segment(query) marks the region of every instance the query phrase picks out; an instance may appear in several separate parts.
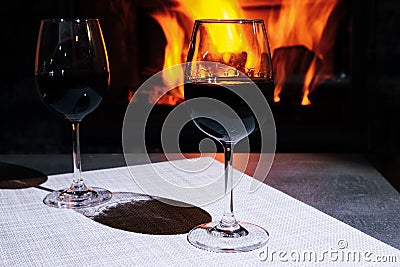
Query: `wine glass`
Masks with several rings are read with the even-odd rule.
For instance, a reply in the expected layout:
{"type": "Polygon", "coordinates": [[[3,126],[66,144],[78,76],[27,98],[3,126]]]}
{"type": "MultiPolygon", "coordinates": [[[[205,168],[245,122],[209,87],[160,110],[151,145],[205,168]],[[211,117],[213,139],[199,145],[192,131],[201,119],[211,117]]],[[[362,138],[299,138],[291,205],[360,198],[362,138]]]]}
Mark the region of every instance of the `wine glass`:
{"type": "Polygon", "coordinates": [[[77,208],[93,206],[111,199],[112,193],[106,189],[95,187],[88,187],[83,181],[81,173],[81,162],[79,136],[79,124],[85,116],[97,108],[109,87],[110,79],[108,57],[99,21],[95,19],[50,19],[41,21],[37,44],[35,66],[35,74],[36,84],[44,103],[49,109],[63,117],[72,124],[73,148],[73,180],[70,187],[52,192],[43,199],[44,203],[50,206],[62,208],[77,208]]]}
{"type": "Polygon", "coordinates": [[[269,109],[266,105],[272,100],[274,87],[271,56],[266,32],[263,20],[240,19],[230,20],[218,20],[208,19],[195,21],[188,53],[185,75],[184,97],[193,121],[199,129],[223,145],[225,166],[224,172],[225,206],[221,220],[200,225],[190,231],[187,238],[190,243],[196,247],[214,252],[234,252],[254,250],[265,245],[269,237],[268,231],[259,226],[245,222],[238,222],[235,217],[233,209],[233,176],[232,163],[234,145],[259,128],[265,121],[267,117],[264,112],[269,109]]]}

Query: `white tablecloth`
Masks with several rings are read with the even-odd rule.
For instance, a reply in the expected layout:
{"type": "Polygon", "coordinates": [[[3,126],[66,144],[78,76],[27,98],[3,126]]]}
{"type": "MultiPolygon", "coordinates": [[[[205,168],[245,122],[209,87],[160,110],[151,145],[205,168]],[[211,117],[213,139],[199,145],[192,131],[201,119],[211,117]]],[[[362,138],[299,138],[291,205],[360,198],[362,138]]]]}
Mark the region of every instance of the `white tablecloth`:
{"type": "MultiPolygon", "coordinates": [[[[129,224],[124,231],[94,220],[90,210],[72,210],[52,208],[43,204],[42,200],[48,192],[44,188],[59,189],[71,183],[71,174],[50,175],[46,182],[37,187],[18,189],[0,189],[0,266],[208,266],[274,266],[384,266],[380,262],[387,261],[386,266],[400,266],[400,251],[353,228],[269,186],[263,184],[255,193],[249,193],[248,189],[252,178],[246,174],[235,189],[235,209],[237,218],[263,226],[270,234],[270,239],[264,248],[249,252],[231,254],[207,252],[191,246],[186,240],[186,233],[174,234],[145,234],[141,232],[129,231],[129,224]]],[[[105,187],[113,192],[115,197],[111,203],[100,206],[117,205],[118,201],[129,202],[148,201],[152,199],[135,193],[144,193],[134,181],[126,167],[85,172],[84,177],[88,185],[105,187]]],[[[177,174],[175,167],[168,162],[153,164],[154,168],[173,180],[180,180],[184,184],[191,184],[190,180],[208,182],[221,173],[223,165],[216,161],[207,170],[196,176],[177,174]]],[[[224,207],[220,200],[201,207],[216,220],[221,216],[224,207]]],[[[145,177],[151,182],[152,174],[146,165],[132,167],[135,176],[145,177]]],[[[186,165],[185,161],[179,161],[180,166],[186,165]]],[[[155,216],[158,211],[152,211],[155,216]]]]}

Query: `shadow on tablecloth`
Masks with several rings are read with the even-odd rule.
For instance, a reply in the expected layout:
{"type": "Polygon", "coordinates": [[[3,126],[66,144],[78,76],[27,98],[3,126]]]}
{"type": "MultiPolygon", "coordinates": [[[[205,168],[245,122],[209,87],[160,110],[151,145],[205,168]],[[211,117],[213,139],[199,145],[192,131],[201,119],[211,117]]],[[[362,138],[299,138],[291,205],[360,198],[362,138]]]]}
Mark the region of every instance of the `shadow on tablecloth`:
{"type": "MultiPolygon", "coordinates": [[[[15,164],[7,163],[0,162],[0,189],[21,189],[33,187],[41,188],[40,185],[47,181],[47,176],[43,173],[34,169],[29,168],[15,164]]],[[[46,188],[42,188],[43,189],[47,190],[46,188]]]]}
{"type": "MultiPolygon", "coordinates": [[[[131,232],[154,235],[168,235],[188,233],[191,229],[200,224],[211,221],[211,215],[204,210],[198,207],[185,205],[186,207],[171,205],[165,203],[158,198],[147,195],[128,192],[113,192],[113,196],[111,200],[98,206],[85,208],[76,210],[76,211],[93,220],[104,225],[114,228],[131,232]]],[[[172,202],[171,199],[166,202],[172,202]]]]}

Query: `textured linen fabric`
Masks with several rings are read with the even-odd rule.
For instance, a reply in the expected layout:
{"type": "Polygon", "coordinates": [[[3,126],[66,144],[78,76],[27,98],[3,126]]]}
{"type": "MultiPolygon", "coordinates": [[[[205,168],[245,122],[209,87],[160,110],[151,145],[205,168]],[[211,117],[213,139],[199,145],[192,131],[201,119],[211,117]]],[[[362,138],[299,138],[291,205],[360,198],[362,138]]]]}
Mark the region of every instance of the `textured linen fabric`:
{"type": "MultiPolygon", "coordinates": [[[[0,266],[208,266],[400,266],[400,251],[349,226],[269,186],[261,184],[257,191],[250,193],[249,189],[252,178],[236,171],[242,178],[234,190],[234,203],[237,219],[260,225],[269,231],[270,239],[265,247],[251,252],[229,254],[209,252],[191,246],[186,239],[186,233],[172,234],[165,233],[157,234],[148,234],[123,228],[119,229],[95,220],[93,215],[112,205],[118,205],[119,201],[126,202],[145,201],[153,199],[142,191],[130,174],[128,167],[83,172],[87,185],[107,188],[115,194],[112,201],[99,206],[80,210],[59,209],[46,206],[42,201],[48,191],[62,188],[71,183],[72,174],[64,174],[49,176],[46,182],[39,186],[19,189],[0,189],[0,266]],[[388,261],[385,265],[376,261],[388,261]]],[[[192,165],[193,160],[182,160],[173,164],[165,162],[148,165],[141,165],[130,167],[133,175],[151,183],[154,173],[148,170],[154,169],[162,174],[164,178],[181,186],[197,186],[214,181],[216,177],[222,174],[223,165],[215,160],[202,172],[195,173],[181,172],[175,166],[192,165]]],[[[200,207],[209,214],[217,221],[223,213],[223,202],[219,200],[200,207]]],[[[143,213],[150,214],[149,208],[143,207],[143,213]]],[[[160,197],[171,198],[169,191],[160,197]]],[[[152,210],[152,215],[156,220],[157,210],[152,210]]],[[[134,211],[139,215],[141,208],[134,211]]],[[[166,206],[159,205],[160,209],[166,206]]]]}

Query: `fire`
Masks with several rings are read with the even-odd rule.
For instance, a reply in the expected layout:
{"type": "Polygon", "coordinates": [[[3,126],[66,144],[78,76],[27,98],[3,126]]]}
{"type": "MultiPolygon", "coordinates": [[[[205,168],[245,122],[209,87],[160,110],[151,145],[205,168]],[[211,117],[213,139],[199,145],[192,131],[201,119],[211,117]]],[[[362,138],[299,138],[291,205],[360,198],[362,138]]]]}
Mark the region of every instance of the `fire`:
{"type": "Polygon", "coordinates": [[[171,12],[166,11],[166,13],[155,13],[151,15],[160,25],[167,39],[167,43],[165,48],[163,70],[164,68],[163,77],[163,81],[167,88],[174,88],[169,93],[176,98],[173,98],[169,95],[160,99],[159,104],[168,104],[175,105],[178,99],[182,98],[183,94],[183,86],[175,86],[183,83],[183,69],[172,68],[168,68],[178,64],[179,64],[185,60],[183,51],[185,50],[184,46],[185,42],[185,34],[184,30],[180,26],[177,17],[171,12]]]}
{"type": "MultiPolygon", "coordinates": [[[[167,43],[165,50],[164,69],[185,62],[188,44],[193,24],[195,19],[217,18],[222,19],[249,18],[260,18],[264,20],[267,30],[273,58],[276,49],[284,47],[303,46],[313,53],[314,57],[311,64],[307,65],[308,69],[304,76],[302,91],[303,96],[300,104],[305,105],[311,104],[308,98],[309,93],[315,88],[315,81],[322,81],[326,76],[320,68],[327,69],[323,64],[328,64],[325,54],[331,48],[333,40],[325,37],[328,20],[339,0],[314,1],[294,0],[277,0],[273,1],[274,6],[280,8],[267,8],[262,10],[245,7],[254,6],[252,0],[177,0],[177,5],[172,8],[152,14],[153,18],[159,23],[164,32],[167,43]],[[188,18],[192,23],[181,23],[188,18]],[[317,67],[316,61],[324,63],[317,67]]],[[[241,42],[231,42],[232,38],[237,35],[236,28],[231,28],[231,38],[221,38],[222,35],[217,32],[211,34],[212,41],[217,43],[221,54],[240,52],[246,45],[245,40],[241,42]]],[[[274,101],[279,102],[284,83],[288,75],[287,66],[294,65],[290,58],[286,58],[274,65],[275,79],[275,86],[274,101]]],[[[163,78],[166,86],[174,85],[183,82],[183,70],[178,73],[171,73],[167,72],[163,78]]],[[[179,87],[171,91],[171,94],[179,99],[183,99],[183,88],[179,87]]],[[[246,67],[250,64],[255,64],[249,57],[246,67]]],[[[264,7],[269,5],[269,0],[263,1],[264,7]]],[[[329,34],[334,36],[334,31],[329,34]]]]}
{"type": "MultiPolygon", "coordinates": [[[[309,51],[313,51],[319,59],[324,60],[324,56],[326,45],[321,42],[324,33],[329,19],[333,10],[337,4],[337,0],[317,1],[291,0],[283,2],[279,10],[279,15],[275,16],[268,14],[264,19],[267,29],[270,41],[270,46],[273,56],[276,49],[280,47],[289,47],[299,45],[305,46],[309,51]]],[[[316,74],[315,59],[311,65],[310,65],[304,80],[302,105],[308,105],[312,103],[308,100],[308,95],[314,88],[310,87],[313,78],[316,74]]],[[[280,101],[279,94],[282,89],[279,81],[285,78],[285,73],[280,73],[284,66],[279,66],[276,73],[278,83],[275,89],[275,103],[280,101]],[[284,77],[278,77],[282,75],[284,77]]],[[[284,63],[279,63],[289,65],[295,63],[288,60],[284,63]]],[[[325,40],[326,43],[333,40],[325,40]]]]}
{"type": "MultiPolygon", "coordinates": [[[[186,10],[193,20],[200,19],[216,18],[223,19],[232,19],[243,18],[244,15],[238,2],[234,1],[218,0],[199,0],[195,1],[185,0],[181,0],[183,9],[186,10]]],[[[229,35],[226,39],[225,32],[221,32],[222,29],[215,28],[209,32],[212,44],[218,49],[212,49],[212,51],[218,51],[218,53],[223,55],[225,61],[228,62],[230,53],[239,52],[243,51],[246,44],[244,39],[238,42],[233,42],[234,38],[238,38],[239,33],[235,27],[232,25],[229,29],[229,35]]]]}
{"type": "MultiPolygon", "coordinates": [[[[151,15],[160,25],[164,32],[167,43],[164,55],[164,62],[163,69],[185,62],[188,44],[185,41],[190,39],[185,37],[190,35],[193,26],[184,28],[179,22],[180,16],[184,14],[190,17],[193,23],[195,19],[210,18],[243,18],[243,13],[237,1],[215,0],[199,0],[195,1],[181,0],[177,9],[172,12],[165,8],[163,12],[158,12],[151,15]]],[[[231,28],[231,38],[221,38],[223,35],[218,32],[211,33],[212,42],[222,49],[218,52],[222,54],[228,52],[243,51],[243,43],[235,43],[231,41],[233,37],[238,35],[236,28],[231,28]],[[224,42],[224,46],[220,45],[224,42]]],[[[183,80],[183,68],[178,71],[171,72],[164,72],[163,80],[166,86],[170,88],[177,84],[182,84],[183,80]]],[[[183,87],[180,86],[170,91],[176,98],[183,98],[183,87]]],[[[159,103],[171,102],[171,98],[168,96],[161,99],[159,103]]]]}
{"type": "Polygon", "coordinates": [[[293,0],[289,1],[282,1],[278,16],[266,16],[264,19],[270,39],[270,47],[272,51],[279,47],[286,46],[305,45],[310,51],[314,51],[318,56],[323,57],[320,44],[321,38],[324,32],[328,20],[336,4],[337,0],[315,1],[293,0]]]}
{"type": "Polygon", "coordinates": [[[274,101],[275,102],[279,102],[280,100],[280,96],[279,98],[280,93],[282,90],[284,85],[285,71],[285,66],[284,62],[280,61],[278,61],[278,63],[274,66],[275,68],[274,72],[280,73],[280,75],[276,76],[275,79],[274,101]]]}
{"type": "Polygon", "coordinates": [[[228,19],[232,19],[243,18],[244,15],[240,5],[237,1],[233,0],[182,0],[180,1],[183,5],[183,10],[186,10],[190,16],[194,19],[207,19],[211,18],[228,19]]]}
{"type": "Polygon", "coordinates": [[[317,62],[316,58],[314,58],[305,76],[303,87],[303,98],[301,104],[302,105],[310,105],[311,103],[309,99],[308,100],[308,95],[310,91],[309,89],[312,82],[315,74],[316,72],[316,62],[317,62]]]}

